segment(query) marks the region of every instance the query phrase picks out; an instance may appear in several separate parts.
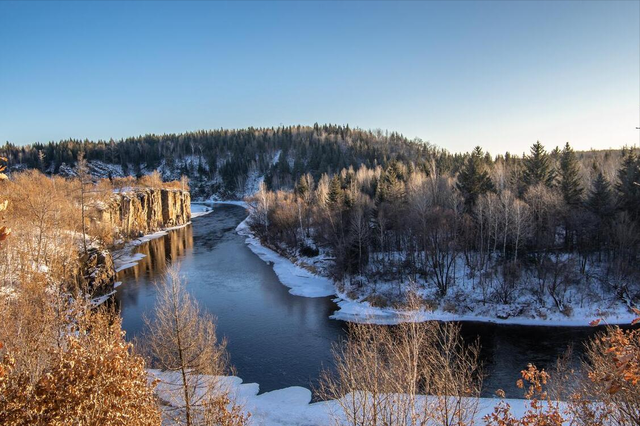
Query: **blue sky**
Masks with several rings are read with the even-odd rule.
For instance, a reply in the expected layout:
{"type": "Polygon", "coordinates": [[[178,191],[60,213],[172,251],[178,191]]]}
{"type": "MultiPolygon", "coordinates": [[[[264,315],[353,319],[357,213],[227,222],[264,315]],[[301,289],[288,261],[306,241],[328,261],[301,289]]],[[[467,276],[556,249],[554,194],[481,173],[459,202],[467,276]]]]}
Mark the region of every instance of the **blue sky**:
{"type": "Polygon", "coordinates": [[[68,2],[0,2],[0,140],[19,144],[68,138],[111,139],[147,133],[179,132],[200,129],[323,123],[327,122],[398,131],[411,138],[418,137],[453,151],[466,151],[478,144],[494,153],[509,151],[520,153],[538,139],[550,148],[568,141],[580,149],[616,147],[639,142],[640,110],[640,1],[447,2],[182,2],[68,2]]]}

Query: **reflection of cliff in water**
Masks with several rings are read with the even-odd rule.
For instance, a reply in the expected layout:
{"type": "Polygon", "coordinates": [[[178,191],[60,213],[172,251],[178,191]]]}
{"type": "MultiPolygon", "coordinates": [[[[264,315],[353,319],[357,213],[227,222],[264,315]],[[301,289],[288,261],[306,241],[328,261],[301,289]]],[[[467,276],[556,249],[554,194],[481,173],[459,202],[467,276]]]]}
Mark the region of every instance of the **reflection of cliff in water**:
{"type": "Polygon", "coordinates": [[[135,249],[135,253],[141,253],[146,256],[139,261],[136,266],[120,271],[117,275],[117,281],[127,282],[128,281],[138,281],[141,275],[145,275],[152,280],[160,280],[163,276],[166,269],[172,262],[184,256],[186,252],[193,249],[193,234],[192,225],[190,225],[171,231],[166,235],[159,238],[153,239],[146,243],[142,244],[135,249]]]}

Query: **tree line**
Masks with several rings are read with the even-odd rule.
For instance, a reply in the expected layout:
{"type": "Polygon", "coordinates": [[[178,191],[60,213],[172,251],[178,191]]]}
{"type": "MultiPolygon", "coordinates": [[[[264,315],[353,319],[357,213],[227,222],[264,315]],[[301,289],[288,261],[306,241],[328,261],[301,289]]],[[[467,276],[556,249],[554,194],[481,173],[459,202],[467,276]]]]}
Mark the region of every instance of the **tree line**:
{"type": "Polygon", "coordinates": [[[275,187],[290,186],[305,172],[318,177],[324,173],[334,173],[346,167],[364,164],[370,167],[396,160],[405,161],[412,158],[425,158],[430,155],[444,155],[443,151],[419,141],[412,141],[397,133],[353,129],[348,126],[315,124],[314,126],[294,126],[271,128],[226,129],[159,135],[151,134],[118,140],[96,141],[70,139],[57,142],[41,143],[19,146],[7,142],[0,150],[13,169],[34,168],[49,174],[63,173],[69,167],[74,167],[81,151],[89,162],[97,161],[117,167],[107,173],[138,176],[159,168],[178,176],[186,174],[194,184],[193,190],[199,195],[232,194],[241,188],[250,174],[266,175],[266,181],[275,187]],[[273,161],[277,152],[281,161],[273,161]]]}
{"type": "Polygon", "coordinates": [[[522,281],[523,271],[530,271],[533,277],[528,284],[537,295],[552,298],[558,310],[568,309],[563,298],[569,286],[580,282],[593,266],[603,267],[604,278],[614,288],[608,288],[630,304],[638,299],[638,247],[640,243],[640,160],[635,150],[627,149],[598,158],[580,157],[568,144],[549,153],[539,141],[522,158],[508,155],[491,158],[478,147],[464,157],[459,169],[439,167],[435,157],[430,162],[392,161],[387,165],[350,167],[333,174],[323,174],[317,181],[312,174],[301,175],[292,190],[271,190],[265,184],[251,201],[254,213],[254,229],[266,243],[294,255],[313,256],[321,248],[335,259],[331,273],[338,280],[354,287],[371,286],[380,281],[424,282],[445,297],[458,277],[471,276],[475,286],[482,287],[487,298],[510,304],[522,281]]]}

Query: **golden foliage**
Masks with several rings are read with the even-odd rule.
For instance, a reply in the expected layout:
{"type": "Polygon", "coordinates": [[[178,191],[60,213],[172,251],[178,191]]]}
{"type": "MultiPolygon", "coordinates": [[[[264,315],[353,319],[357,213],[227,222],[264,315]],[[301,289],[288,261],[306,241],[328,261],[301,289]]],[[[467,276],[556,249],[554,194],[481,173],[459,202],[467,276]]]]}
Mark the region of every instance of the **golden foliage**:
{"type": "Polygon", "coordinates": [[[132,352],[132,346],[125,341],[118,317],[108,313],[84,311],[76,315],[76,324],[65,336],[61,346],[52,349],[52,362],[50,367],[37,381],[32,382],[23,374],[11,375],[15,367],[15,361],[10,353],[5,354],[0,370],[2,374],[0,385],[0,423],[8,425],[160,425],[160,413],[153,391],[153,385],[148,383],[144,360],[132,352]]]}
{"type": "Polygon", "coordinates": [[[164,182],[161,175],[158,171],[154,171],[150,174],[144,175],[138,179],[132,186],[143,187],[158,189],[189,190],[189,180],[187,176],[183,176],[179,179],[181,180],[169,181],[164,182]]]}
{"type": "Polygon", "coordinates": [[[242,410],[242,407],[231,400],[227,393],[224,393],[216,395],[212,395],[203,402],[203,413],[201,421],[197,423],[204,426],[244,426],[249,425],[250,414],[242,410]]]}
{"type": "Polygon", "coordinates": [[[584,399],[601,401],[598,406],[599,412],[584,409],[583,404],[578,406],[578,412],[584,417],[594,416],[606,418],[611,425],[640,425],[640,329],[623,329],[617,326],[608,328],[605,332],[596,336],[587,346],[587,354],[588,362],[584,365],[587,375],[587,379],[579,396],[584,399]]]}
{"type": "MultiPolygon", "coordinates": [[[[0,226],[0,242],[5,240],[9,235],[11,233],[11,229],[5,226],[0,226]]],[[[3,222],[4,218],[1,213],[6,210],[8,205],[8,201],[7,200],[3,201],[0,201],[0,220],[3,222]]],[[[3,172],[6,168],[6,166],[0,164],[0,181],[7,180],[7,176],[3,172]]],[[[0,162],[7,162],[6,158],[0,156],[0,162]]]]}
{"type": "MultiPolygon", "coordinates": [[[[3,172],[6,170],[6,166],[4,165],[0,165],[0,181],[4,180],[8,179],[7,178],[6,174],[2,173],[3,172]]],[[[0,157],[0,162],[7,162],[7,158],[3,157],[0,157]]]]}
{"type": "MultiPolygon", "coordinates": [[[[517,383],[518,387],[522,389],[526,389],[524,395],[528,402],[528,407],[523,417],[519,418],[515,417],[511,412],[511,408],[509,404],[505,402],[501,402],[495,407],[493,412],[484,418],[487,426],[562,426],[566,420],[562,413],[559,402],[551,400],[547,391],[546,387],[550,377],[548,373],[543,370],[538,370],[534,365],[530,364],[526,370],[521,371],[522,378],[517,383]]],[[[502,391],[499,396],[505,396],[502,391]]]]}

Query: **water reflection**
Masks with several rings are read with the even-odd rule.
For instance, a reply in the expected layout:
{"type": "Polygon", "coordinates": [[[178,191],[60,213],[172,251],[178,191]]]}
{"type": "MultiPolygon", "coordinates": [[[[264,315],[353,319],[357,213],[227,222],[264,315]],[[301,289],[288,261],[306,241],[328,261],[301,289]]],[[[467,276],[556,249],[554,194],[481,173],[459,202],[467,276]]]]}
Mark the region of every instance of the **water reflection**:
{"type": "Polygon", "coordinates": [[[146,256],[139,261],[136,267],[129,268],[119,272],[117,279],[123,282],[131,280],[137,281],[143,274],[150,278],[162,277],[167,267],[173,259],[178,259],[186,254],[187,250],[193,249],[193,229],[191,225],[177,229],[159,238],[150,240],[150,241],[139,246],[135,251],[146,256]]]}

